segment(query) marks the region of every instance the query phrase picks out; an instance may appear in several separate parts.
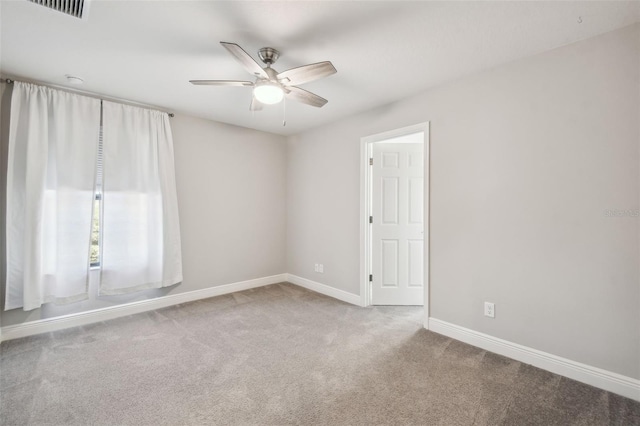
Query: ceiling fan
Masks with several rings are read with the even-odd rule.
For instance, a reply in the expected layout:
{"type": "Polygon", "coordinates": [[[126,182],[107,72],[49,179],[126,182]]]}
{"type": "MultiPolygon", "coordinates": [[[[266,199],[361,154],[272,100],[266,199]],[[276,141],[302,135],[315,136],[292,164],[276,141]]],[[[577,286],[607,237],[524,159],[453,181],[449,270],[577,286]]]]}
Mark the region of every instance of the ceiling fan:
{"type": "Polygon", "coordinates": [[[296,86],[316,80],[338,72],[330,61],[326,61],[297,67],[279,73],[271,67],[281,55],[276,49],[265,47],[259,50],[258,55],[266,67],[261,66],[245,51],[237,43],[220,42],[247,71],[256,77],[255,82],[249,81],[221,80],[189,80],[195,85],[230,86],[244,86],[253,87],[253,97],[250,107],[251,111],[261,110],[264,104],[275,104],[280,102],[285,98],[316,107],[323,107],[328,101],[317,95],[296,86]]]}

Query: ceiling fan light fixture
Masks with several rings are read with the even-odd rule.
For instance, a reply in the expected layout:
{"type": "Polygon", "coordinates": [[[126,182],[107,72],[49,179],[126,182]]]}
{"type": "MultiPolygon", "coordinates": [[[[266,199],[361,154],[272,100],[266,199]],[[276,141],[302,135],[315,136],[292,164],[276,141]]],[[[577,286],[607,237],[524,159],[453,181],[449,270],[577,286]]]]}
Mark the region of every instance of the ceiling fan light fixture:
{"type": "Polygon", "coordinates": [[[261,103],[267,105],[276,104],[282,101],[284,97],[284,93],[283,88],[278,84],[273,82],[267,81],[256,83],[253,92],[254,97],[261,103]]]}
{"type": "MultiPolygon", "coordinates": [[[[254,111],[261,110],[263,105],[271,105],[282,102],[284,98],[318,108],[323,106],[329,101],[297,86],[301,84],[311,82],[336,73],[336,69],[330,61],[321,62],[295,67],[280,73],[270,67],[278,58],[280,54],[277,50],[267,47],[260,49],[258,53],[260,58],[266,67],[259,64],[243,49],[238,44],[220,41],[221,45],[255,78],[255,82],[234,80],[189,80],[193,85],[224,86],[253,86],[253,95],[249,110],[254,111]]],[[[49,0],[37,0],[41,1],[51,1],[49,0]]]]}

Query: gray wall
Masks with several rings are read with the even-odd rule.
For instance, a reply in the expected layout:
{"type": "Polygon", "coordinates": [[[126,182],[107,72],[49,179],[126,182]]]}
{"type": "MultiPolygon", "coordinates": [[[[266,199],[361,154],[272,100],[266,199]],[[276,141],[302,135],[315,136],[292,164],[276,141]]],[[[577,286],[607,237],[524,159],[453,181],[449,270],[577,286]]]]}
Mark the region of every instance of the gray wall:
{"type": "Polygon", "coordinates": [[[639,85],[640,81],[640,25],[636,25],[489,70],[405,100],[288,138],[288,173],[287,272],[353,293],[359,294],[359,146],[361,137],[426,121],[431,121],[431,316],[449,322],[553,354],[640,379],[640,336],[639,217],[606,217],[605,209],[639,209],[640,177],[639,85]],[[496,303],[496,319],[483,318],[483,301],[496,303]],[[325,274],[313,273],[313,263],[324,263],[325,274]]]}
{"type": "Polygon", "coordinates": [[[278,274],[286,273],[285,244],[286,146],[285,137],[190,117],[175,117],[172,122],[176,149],[176,177],[182,236],[185,285],[189,282],[189,289],[198,289],[278,274]]]}
{"type": "MultiPolygon", "coordinates": [[[[2,327],[34,320],[90,310],[123,303],[217,286],[245,280],[285,273],[285,239],[286,143],[284,137],[187,116],[176,115],[171,121],[174,140],[176,175],[182,243],[184,283],[169,288],[144,291],[122,296],[97,297],[97,283],[92,279],[89,300],[65,306],[45,305],[40,309],[26,312],[19,309],[1,312],[2,327]]],[[[2,109],[2,135],[8,123],[8,107],[2,109]]],[[[3,164],[5,164],[7,138],[3,136],[2,140],[3,164]]],[[[4,251],[4,226],[2,246],[4,251]]],[[[4,195],[5,181],[2,185],[4,195]]]]}

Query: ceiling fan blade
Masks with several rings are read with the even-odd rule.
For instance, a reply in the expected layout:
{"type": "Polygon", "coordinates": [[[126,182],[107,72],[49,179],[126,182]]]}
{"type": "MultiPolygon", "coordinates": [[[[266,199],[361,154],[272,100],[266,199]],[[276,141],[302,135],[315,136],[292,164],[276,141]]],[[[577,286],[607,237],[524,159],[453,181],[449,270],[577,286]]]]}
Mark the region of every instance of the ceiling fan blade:
{"type": "Polygon", "coordinates": [[[248,72],[252,74],[263,78],[268,79],[269,77],[262,67],[245,51],[238,45],[234,43],[220,42],[222,46],[226,48],[243,66],[248,72]]]}
{"type": "Polygon", "coordinates": [[[221,80],[190,80],[190,83],[197,85],[202,85],[223,86],[253,86],[254,83],[247,81],[222,80],[221,80]]]}
{"type": "Polygon", "coordinates": [[[316,107],[322,107],[329,101],[317,95],[303,89],[294,86],[286,87],[286,98],[292,100],[310,105],[316,107]]]}
{"type": "Polygon", "coordinates": [[[277,75],[278,80],[287,85],[297,85],[313,81],[336,73],[337,71],[330,61],[324,61],[326,62],[321,62],[290,69],[282,72],[277,75]]]}
{"type": "Polygon", "coordinates": [[[263,105],[259,101],[254,98],[256,97],[252,97],[252,100],[250,106],[250,111],[259,111],[263,109],[263,105]]]}

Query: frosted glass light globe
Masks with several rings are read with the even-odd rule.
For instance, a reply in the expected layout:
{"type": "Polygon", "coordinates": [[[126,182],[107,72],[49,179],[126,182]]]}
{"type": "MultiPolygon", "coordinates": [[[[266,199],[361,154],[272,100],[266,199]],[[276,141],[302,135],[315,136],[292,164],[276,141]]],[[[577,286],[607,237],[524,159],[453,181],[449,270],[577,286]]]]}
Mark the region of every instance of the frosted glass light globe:
{"type": "Polygon", "coordinates": [[[260,103],[269,105],[274,104],[281,102],[284,96],[284,92],[282,88],[278,85],[274,83],[270,82],[266,82],[262,83],[257,83],[253,91],[254,96],[260,103]]]}

